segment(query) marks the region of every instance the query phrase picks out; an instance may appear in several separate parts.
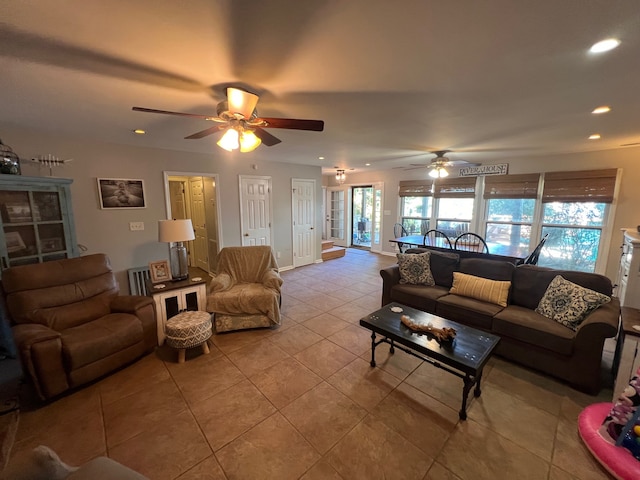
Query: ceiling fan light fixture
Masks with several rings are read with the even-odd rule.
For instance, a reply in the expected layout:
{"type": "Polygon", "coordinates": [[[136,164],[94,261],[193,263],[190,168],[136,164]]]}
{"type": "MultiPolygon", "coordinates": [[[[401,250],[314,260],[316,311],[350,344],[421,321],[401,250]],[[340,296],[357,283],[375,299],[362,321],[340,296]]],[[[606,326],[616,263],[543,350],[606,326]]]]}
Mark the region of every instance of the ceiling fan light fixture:
{"type": "Polygon", "coordinates": [[[440,166],[437,166],[430,171],[428,175],[433,178],[443,178],[448,176],[449,175],[447,171],[444,167],[440,166]]]}
{"type": "Polygon", "coordinates": [[[600,53],[609,51],[619,46],[620,44],[620,40],[613,38],[610,38],[603,40],[596,43],[588,50],[592,53],[600,53]]]}
{"type": "Polygon", "coordinates": [[[240,135],[239,139],[240,147],[240,151],[244,153],[253,151],[262,143],[261,139],[255,135],[254,131],[250,130],[244,130],[240,135]]]}
{"type": "Polygon", "coordinates": [[[237,88],[229,87],[227,90],[228,108],[231,114],[241,114],[245,119],[249,119],[252,115],[258,101],[259,97],[256,95],[237,88]]]}
{"type": "Polygon", "coordinates": [[[228,128],[222,137],[217,143],[218,146],[228,151],[232,151],[239,148],[239,135],[238,131],[234,128],[228,128]]]}

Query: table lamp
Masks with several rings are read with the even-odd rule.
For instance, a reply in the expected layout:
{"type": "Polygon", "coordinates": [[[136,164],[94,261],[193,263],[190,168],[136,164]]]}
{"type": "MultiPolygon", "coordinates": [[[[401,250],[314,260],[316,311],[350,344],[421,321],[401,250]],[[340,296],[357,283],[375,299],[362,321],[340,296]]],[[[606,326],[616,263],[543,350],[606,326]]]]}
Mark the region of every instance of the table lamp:
{"type": "Polygon", "coordinates": [[[160,220],[158,223],[158,240],[161,242],[167,242],[171,244],[170,249],[170,263],[172,280],[183,280],[188,278],[188,267],[187,250],[183,242],[195,239],[192,223],[190,219],[176,219],[172,220],[160,220]]]}

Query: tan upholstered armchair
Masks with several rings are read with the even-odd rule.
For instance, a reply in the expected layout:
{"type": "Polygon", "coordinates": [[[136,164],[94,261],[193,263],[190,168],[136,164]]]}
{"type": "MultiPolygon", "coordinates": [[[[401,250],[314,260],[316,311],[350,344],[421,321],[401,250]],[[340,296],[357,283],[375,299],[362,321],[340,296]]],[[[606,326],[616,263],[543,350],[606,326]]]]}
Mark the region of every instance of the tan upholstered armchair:
{"type": "Polygon", "coordinates": [[[280,288],[283,282],[270,246],[247,246],[245,247],[228,247],[221,250],[218,259],[217,275],[211,280],[207,302],[207,311],[215,313],[215,327],[217,332],[280,325],[280,288]]]}
{"type": "Polygon", "coordinates": [[[2,273],[2,282],[6,297],[7,308],[11,318],[13,334],[25,373],[32,381],[41,399],[47,399],[100,377],[134,360],[155,347],[157,343],[154,303],[151,298],[139,296],[120,296],[118,286],[107,257],[101,253],[88,256],[9,268],[2,273]]]}

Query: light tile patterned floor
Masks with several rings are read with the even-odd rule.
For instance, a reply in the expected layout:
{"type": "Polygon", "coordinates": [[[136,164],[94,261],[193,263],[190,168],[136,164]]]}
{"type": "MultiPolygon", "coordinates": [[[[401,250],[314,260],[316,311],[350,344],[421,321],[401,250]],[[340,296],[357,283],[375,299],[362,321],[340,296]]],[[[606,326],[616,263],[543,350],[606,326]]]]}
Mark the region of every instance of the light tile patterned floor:
{"type": "Polygon", "coordinates": [[[164,347],[114,375],[48,405],[22,412],[13,458],[41,443],[52,447],[67,463],[80,464],[98,455],[107,455],[154,479],[324,479],[483,480],[507,479],[592,480],[609,478],[583,446],[576,432],[576,416],[586,404],[611,400],[612,390],[604,389],[598,397],[586,396],[552,379],[495,357],[485,371],[482,397],[471,400],[467,422],[458,421],[461,380],[400,351],[391,356],[383,345],[377,352],[378,368],[369,367],[369,332],[358,325],[359,318],[379,307],[382,283],[378,270],[396,262],[394,258],[349,248],[346,257],[283,272],[283,323],[279,328],[227,333],[212,337],[211,354],[203,355],[199,349],[189,350],[186,364],[176,364],[175,353],[164,347]]]}

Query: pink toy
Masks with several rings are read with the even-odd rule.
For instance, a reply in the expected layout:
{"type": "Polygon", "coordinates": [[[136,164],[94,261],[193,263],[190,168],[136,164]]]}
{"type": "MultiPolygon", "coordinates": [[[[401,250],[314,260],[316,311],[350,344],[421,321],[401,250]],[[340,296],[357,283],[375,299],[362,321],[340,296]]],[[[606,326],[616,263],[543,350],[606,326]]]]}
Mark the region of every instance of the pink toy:
{"type": "Polygon", "coordinates": [[[602,425],[602,420],[608,416],[612,409],[613,403],[598,403],[586,407],[580,414],[578,420],[578,427],[579,433],[585,444],[589,450],[603,467],[617,479],[622,480],[636,480],[640,478],[640,462],[625,448],[611,444],[598,432],[602,425]]]}

